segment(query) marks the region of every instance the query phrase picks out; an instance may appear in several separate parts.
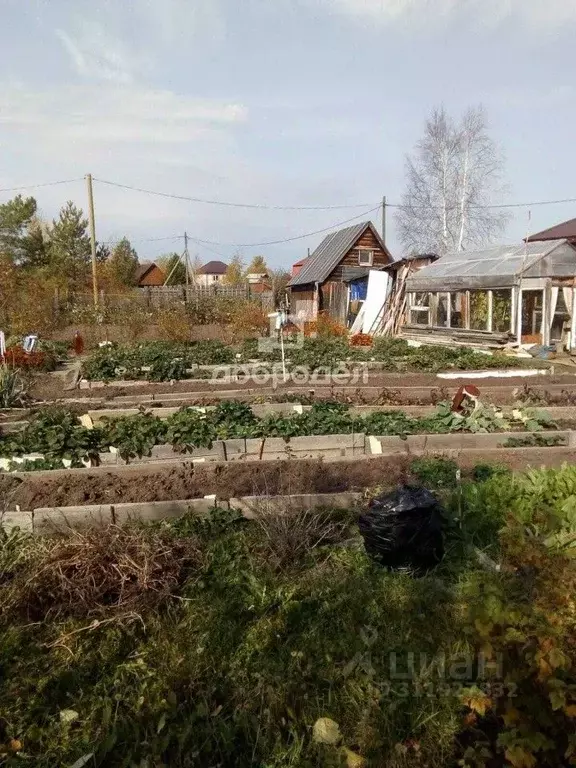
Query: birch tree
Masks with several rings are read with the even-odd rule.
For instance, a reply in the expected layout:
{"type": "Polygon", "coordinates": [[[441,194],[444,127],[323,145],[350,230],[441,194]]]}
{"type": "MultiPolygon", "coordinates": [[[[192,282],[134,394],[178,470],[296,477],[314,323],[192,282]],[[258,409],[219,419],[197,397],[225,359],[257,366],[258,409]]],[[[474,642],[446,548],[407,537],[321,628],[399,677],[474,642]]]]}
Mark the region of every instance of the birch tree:
{"type": "Polygon", "coordinates": [[[423,137],[416,146],[414,153],[406,157],[406,190],[396,216],[400,239],[407,252],[434,252],[441,255],[447,252],[482,245],[491,241],[503,232],[509,218],[506,212],[490,207],[502,192],[503,158],[495,142],[488,134],[486,118],[482,106],[467,109],[458,125],[453,121],[443,107],[435,109],[426,123],[423,137]]]}

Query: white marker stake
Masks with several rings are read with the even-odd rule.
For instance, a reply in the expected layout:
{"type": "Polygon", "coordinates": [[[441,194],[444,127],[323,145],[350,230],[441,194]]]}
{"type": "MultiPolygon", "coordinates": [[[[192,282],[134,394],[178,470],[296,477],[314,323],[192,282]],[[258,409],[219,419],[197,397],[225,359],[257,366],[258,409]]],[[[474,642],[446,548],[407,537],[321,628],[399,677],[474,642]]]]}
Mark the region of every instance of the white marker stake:
{"type": "Polygon", "coordinates": [[[282,358],[283,380],[285,384],[286,380],[286,376],[285,355],[283,329],[282,324],[280,328],[280,332],[281,354],[282,358]]]}

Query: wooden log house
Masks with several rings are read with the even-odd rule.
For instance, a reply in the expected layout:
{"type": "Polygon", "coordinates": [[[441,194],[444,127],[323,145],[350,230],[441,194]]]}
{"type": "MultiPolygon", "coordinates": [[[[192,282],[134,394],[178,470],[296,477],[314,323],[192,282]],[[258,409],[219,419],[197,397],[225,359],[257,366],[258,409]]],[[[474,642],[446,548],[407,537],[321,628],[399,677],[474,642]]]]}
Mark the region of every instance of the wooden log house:
{"type": "Polygon", "coordinates": [[[345,325],[347,321],[351,291],[350,286],[352,282],[367,279],[370,270],[380,270],[393,262],[393,258],[372,222],[368,221],[332,233],[326,237],[318,247],[303,263],[299,262],[298,269],[288,284],[290,291],[290,313],[299,325],[315,320],[320,312],[325,312],[335,321],[345,325]]]}

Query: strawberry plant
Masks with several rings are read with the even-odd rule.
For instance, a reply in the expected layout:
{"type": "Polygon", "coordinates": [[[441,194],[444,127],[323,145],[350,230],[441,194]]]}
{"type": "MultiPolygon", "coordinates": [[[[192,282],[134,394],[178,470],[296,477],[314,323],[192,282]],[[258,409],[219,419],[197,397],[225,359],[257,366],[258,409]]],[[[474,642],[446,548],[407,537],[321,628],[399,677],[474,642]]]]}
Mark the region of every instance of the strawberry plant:
{"type": "Polygon", "coordinates": [[[101,446],[114,447],[122,459],[126,461],[136,457],[150,456],[153,447],[164,442],[167,430],[167,423],[148,413],[142,412],[136,415],[115,419],[107,418],[101,431],[101,446]]]}
{"type": "Polygon", "coordinates": [[[46,459],[67,459],[78,462],[82,459],[92,459],[96,460],[101,443],[101,437],[98,429],[91,430],[82,426],[75,415],[63,408],[56,406],[45,408],[37,413],[22,431],[4,436],[0,440],[0,455],[7,457],[14,455],[20,455],[30,453],[42,453],[46,459]]]}
{"type": "Polygon", "coordinates": [[[207,414],[192,408],[186,408],[179,411],[168,419],[165,438],[167,443],[172,445],[176,451],[185,453],[201,447],[211,448],[213,442],[216,438],[216,430],[212,421],[207,414]]]}
{"type": "Polygon", "coordinates": [[[135,379],[145,379],[153,381],[180,380],[196,375],[188,372],[194,365],[207,365],[232,363],[235,358],[234,350],[219,341],[201,341],[188,343],[164,342],[149,342],[136,345],[106,346],[94,352],[83,365],[83,374],[87,379],[108,381],[118,378],[135,379]]]}

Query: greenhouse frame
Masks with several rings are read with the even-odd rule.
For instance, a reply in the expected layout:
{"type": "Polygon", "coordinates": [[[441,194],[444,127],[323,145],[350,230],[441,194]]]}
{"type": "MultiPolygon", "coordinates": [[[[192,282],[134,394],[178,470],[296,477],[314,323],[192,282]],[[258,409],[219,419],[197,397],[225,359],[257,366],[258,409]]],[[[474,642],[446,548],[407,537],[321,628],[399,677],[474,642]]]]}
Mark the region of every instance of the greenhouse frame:
{"type": "Polygon", "coordinates": [[[448,253],[435,262],[410,276],[406,281],[407,303],[405,331],[452,336],[456,342],[460,336],[469,338],[477,334],[479,342],[498,344],[509,342],[550,345],[563,341],[571,350],[576,347],[576,249],[566,239],[543,242],[528,242],[512,246],[500,246],[479,250],[448,253]]]}

